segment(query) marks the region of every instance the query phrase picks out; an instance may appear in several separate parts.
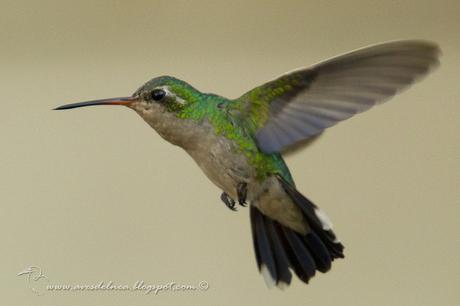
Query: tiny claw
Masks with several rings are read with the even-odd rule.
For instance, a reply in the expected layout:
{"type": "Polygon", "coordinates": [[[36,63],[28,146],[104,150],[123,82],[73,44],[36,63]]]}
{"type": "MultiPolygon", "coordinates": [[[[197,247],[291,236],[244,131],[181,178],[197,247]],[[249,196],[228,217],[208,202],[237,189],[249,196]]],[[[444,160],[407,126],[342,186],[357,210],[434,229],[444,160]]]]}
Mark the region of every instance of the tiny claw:
{"type": "Polygon", "coordinates": [[[237,187],[237,191],[238,199],[239,204],[244,207],[247,207],[246,201],[247,193],[247,183],[239,183],[237,187]]]}
{"type": "Polygon", "coordinates": [[[235,202],[232,198],[231,199],[227,193],[223,192],[220,197],[221,199],[228,208],[233,211],[237,211],[237,209],[235,207],[235,202]]]}

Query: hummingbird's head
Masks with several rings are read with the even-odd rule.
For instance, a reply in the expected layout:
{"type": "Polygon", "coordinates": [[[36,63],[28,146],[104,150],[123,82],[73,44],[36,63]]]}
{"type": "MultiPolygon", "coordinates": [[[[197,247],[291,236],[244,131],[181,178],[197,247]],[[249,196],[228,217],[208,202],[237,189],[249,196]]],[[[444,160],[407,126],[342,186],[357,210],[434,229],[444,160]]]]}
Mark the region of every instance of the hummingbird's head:
{"type": "Polygon", "coordinates": [[[188,133],[189,128],[181,115],[193,109],[193,105],[199,101],[203,94],[185,82],[169,76],[163,76],[152,79],[143,85],[130,96],[115,98],[88,101],[64,105],[54,109],[57,110],[62,110],[88,106],[101,105],[120,105],[128,107],[134,110],[165,139],[171,142],[178,144],[182,138],[185,138],[188,133]]]}
{"type": "Polygon", "coordinates": [[[178,79],[168,76],[163,76],[152,79],[140,87],[131,97],[136,97],[136,101],[129,106],[145,119],[147,120],[152,117],[158,117],[159,114],[166,114],[168,113],[177,114],[198,100],[201,94],[200,92],[187,83],[178,79]]]}
{"type": "Polygon", "coordinates": [[[63,105],[54,109],[57,110],[62,110],[88,106],[103,105],[122,105],[131,108],[140,114],[144,118],[152,113],[178,113],[188,105],[198,100],[201,94],[200,92],[187,83],[178,79],[168,76],[162,76],[152,79],[143,85],[130,96],[81,102],[63,105]]]}

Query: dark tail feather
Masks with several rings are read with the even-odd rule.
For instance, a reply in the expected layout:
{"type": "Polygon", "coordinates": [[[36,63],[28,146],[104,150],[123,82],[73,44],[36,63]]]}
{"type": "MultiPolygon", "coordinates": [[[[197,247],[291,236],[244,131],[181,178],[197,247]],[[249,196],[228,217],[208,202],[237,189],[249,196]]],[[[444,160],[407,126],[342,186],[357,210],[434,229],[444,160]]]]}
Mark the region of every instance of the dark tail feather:
{"type": "Polygon", "coordinates": [[[251,210],[251,215],[253,238],[254,247],[256,251],[256,258],[258,263],[259,269],[264,275],[268,272],[272,277],[274,279],[278,279],[277,270],[273,249],[273,244],[270,240],[267,226],[265,223],[265,218],[262,214],[258,213],[253,213],[253,210],[251,210]]]}
{"type": "Polygon", "coordinates": [[[315,275],[316,270],[325,273],[331,268],[331,262],[336,258],[343,258],[343,245],[337,240],[335,235],[329,227],[322,223],[325,221],[318,217],[317,207],[310,201],[302,195],[292,186],[280,178],[280,181],[286,192],[302,210],[310,228],[310,232],[305,235],[302,235],[283,225],[265,216],[255,207],[251,205],[250,212],[254,247],[258,266],[269,286],[276,285],[281,288],[290,284],[292,277],[290,269],[294,271],[299,278],[306,283],[315,275]]]}
{"type": "MultiPolygon", "coordinates": [[[[308,224],[312,231],[327,248],[330,254],[331,260],[344,257],[343,252],[344,246],[339,242],[327,221],[329,220],[324,220],[325,216],[314,203],[313,203],[299,192],[292,186],[279,176],[278,178],[286,192],[304,213],[307,220],[308,224]]],[[[309,235],[305,236],[309,238],[309,235]]],[[[314,239],[313,237],[308,239],[314,239]]]]}

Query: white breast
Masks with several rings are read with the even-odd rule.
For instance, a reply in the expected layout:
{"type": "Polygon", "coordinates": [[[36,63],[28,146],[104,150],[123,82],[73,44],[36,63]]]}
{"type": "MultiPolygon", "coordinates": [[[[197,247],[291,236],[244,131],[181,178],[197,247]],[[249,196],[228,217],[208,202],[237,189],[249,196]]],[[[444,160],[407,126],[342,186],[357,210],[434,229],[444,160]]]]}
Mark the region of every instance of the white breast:
{"type": "MultiPolygon", "coordinates": [[[[237,187],[239,183],[246,183],[249,185],[255,182],[256,171],[254,167],[250,165],[246,156],[242,153],[234,142],[223,136],[215,134],[214,129],[210,123],[204,122],[196,131],[200,136],[196,144],[185,149],[191,156],[211,181],[218,187],[236,200],[237,198],[237,187]]],[[[252,196],[248,193],[248,200],[252,196]]]]}

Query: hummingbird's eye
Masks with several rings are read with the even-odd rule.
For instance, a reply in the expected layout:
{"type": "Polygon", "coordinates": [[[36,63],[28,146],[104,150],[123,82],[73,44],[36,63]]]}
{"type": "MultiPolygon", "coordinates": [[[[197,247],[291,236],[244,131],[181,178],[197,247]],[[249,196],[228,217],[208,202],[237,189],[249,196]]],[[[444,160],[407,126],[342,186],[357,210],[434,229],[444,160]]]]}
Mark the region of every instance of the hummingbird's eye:
{"type": "Polygon", "coordinates": [[[164,90],[160,89],[156,89],[151,92],[151,98],[156,101],[160,101],[166,94],[166,92],[164,90]]]}

